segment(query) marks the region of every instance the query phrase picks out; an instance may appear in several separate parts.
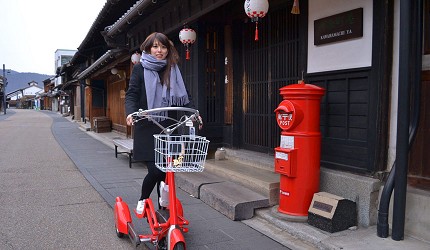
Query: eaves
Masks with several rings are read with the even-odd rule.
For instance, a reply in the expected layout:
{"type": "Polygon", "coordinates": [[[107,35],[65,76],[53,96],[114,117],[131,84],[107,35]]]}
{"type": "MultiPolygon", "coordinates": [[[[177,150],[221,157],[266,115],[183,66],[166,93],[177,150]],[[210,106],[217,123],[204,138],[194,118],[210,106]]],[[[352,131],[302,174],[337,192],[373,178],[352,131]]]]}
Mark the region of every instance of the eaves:
{"type": "Polygon", "coordinates": [[[108,0],[103,7],[87,33],[84,39],[78,47],[78,50],[72,58],[70,62],[71,65],[75,65],[80,63],[88,58],[90,54],[89,51],[99,48],[101,44],[105,44],[103,38],[100,32],[103,31],[106,26],[111,23],[123,14],[136,0],[108,0]]]}
{"type": "Polygon", "coordinates": [[[111,25],[106,27],[105,30],[105,36],[112,38],[113,37],[128,28],[127,26],[133,23],[136,19],[143,14],[144,9],[146,9],[151,3],[155,5],[157,1],[151,0],[139,0],[125,13],[114,23],[111,25]]]}
{"type": "Polygon", "coordinates": [[[116,59],[117,58],[127,53],[127,50],[121,49],[111,49],[113,50],[109,50],[99,58],[92,64],[87,68],[79,74],[77,75],[77,79],[80,80],[87,78],[99,70],[104,66],[105,66],[116,59]]]}
{"type": "MultiPolygon", "coordinates": [[[[158,9],[163,8],[172,8],[178,5],[188,5],[183,2],[172,0],[139,0],[113,24],[106,27],[102,33],[106,40],[112,39],[121,34],[128,31],[136,24],[140,22],[145,18],[154,14],[158,9]]],[[[188,12],[189,15],[185,17],[178,23],[170,27],[165,30],[160,30],[160,32],[168,33],[174,30],[179,28],[185,24],[183,23],[188,23],[192,22],[196,20],[200,17],[221,6],[233,0],[213,0],[210,2],[206,2],[203,4],[200,0],[199,9],[192,13],[188,12]]],[[[188,0],[188,4],[190,4],[194,1],[188,0]]]]}

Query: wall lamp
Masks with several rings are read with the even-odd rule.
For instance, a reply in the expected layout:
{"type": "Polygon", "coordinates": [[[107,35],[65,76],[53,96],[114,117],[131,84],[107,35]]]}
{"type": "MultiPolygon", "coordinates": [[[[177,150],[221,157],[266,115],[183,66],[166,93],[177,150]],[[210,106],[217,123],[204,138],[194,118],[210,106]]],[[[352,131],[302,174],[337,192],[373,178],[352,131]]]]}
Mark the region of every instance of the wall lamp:
{"type": "Polygon", "coordinates": [[[111,70],[111,74],[115,75],[118,74],[118,69],[114,67],[115,68],[111,68],[110,72],[111,70]]]}

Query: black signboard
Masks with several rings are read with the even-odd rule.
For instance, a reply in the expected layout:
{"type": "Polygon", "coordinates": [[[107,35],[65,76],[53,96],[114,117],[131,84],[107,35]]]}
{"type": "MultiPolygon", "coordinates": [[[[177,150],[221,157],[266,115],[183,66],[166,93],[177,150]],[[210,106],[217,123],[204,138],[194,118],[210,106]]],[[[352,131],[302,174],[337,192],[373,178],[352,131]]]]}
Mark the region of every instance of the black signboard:
{"type": "Polygon", "coordinates": [[[314,45],[320,45],[335,42],[361,37],[363,36],[363,8],[358,8],[353,10],[352,10],[331,16],[320,19],[314,21],[314,45]]]}

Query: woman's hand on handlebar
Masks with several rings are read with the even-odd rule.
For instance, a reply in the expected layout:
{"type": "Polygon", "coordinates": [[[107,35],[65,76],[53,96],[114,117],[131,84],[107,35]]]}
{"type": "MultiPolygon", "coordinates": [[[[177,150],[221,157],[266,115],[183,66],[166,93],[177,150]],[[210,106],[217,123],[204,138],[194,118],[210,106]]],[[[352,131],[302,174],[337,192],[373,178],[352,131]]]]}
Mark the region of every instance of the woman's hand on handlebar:
{"type": "Polygon", "coordinates": [[[203,121],[200,115],[199,115],[197,119],[197,121],[199,126],[199,130],[201,130],[203,126],[203,121]]]}
{"type": "Polygon", "coordinates": [[[134,122],[132,114],[129,114],[126,119],[126,122],[128,126],[132,126],[134,122]]]}

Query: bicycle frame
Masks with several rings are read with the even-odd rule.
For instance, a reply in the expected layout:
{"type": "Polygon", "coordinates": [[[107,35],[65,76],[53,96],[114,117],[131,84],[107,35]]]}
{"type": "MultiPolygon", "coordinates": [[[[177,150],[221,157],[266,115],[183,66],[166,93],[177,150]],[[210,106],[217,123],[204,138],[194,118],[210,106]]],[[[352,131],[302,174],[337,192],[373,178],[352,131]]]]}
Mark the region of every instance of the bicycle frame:
{"type": "MultiPolygon", "coordinates": [[[[179,229],[183,232],[188,232],[188,228],[183,227],[189,225],[189,221],[183,217],[182,205],[176,196],[176,188],[174,178],[174,172],[166,172],[166,182],[169,186],[169,218],[164,222],[159,222],[159,221],[151,198],[147,199],[145,203],[144,212],[140,214],[135,213],[137,218],[141,219],[143,218],[147,218],[152,234],[146,235],[139,235],[139,238],[144,241],[149,238],[152,243],[156,243],[163,238],[167,236],[172,226],[179,229]]],[[[176,243],[181,240],[185,245],[185,241],[182,233],[175,232],[175,237],[176,241],[172,242],[168,238],[167,240],[168,244],[172,243],[176,243]]],[[[168,249],[174,249],[169,247],[168,247],[168,249]]]]}
{"type": "MultiPolygon", "coordinates": [[[[166,172],[166,176],[165,181],[169,188],[169,204],[166,210],[156,211],[153,202],[151,198],[146,199],[143,214],[138,214],[134,208],[135,215],[139,219],[147,218],[151,234],[137,234],[134,228],[128,206],[121,197],[117,197],[114,208],[116,232],[118,237],[122,237],[123,235],[127,234],[136,246],[144,242],[150,242],[158,248],[161,242],[165,239],[166,245],[161,247],[171,250],[176,249],[185,249],[186,246],[183,234],[189,231],[185,226],[189,225],[189,221],[184,218],[182,205],[176,195],[175,172],[177,170],[172,170],[174,166],[176,167],[177,161],[169,150],[169,145],[181,145],[181,154],[192,159],[196,158],[204,153],[203,162],[207,153],[207,145],[209,142],[204,137],[204,144],[203,151],[197,153],[193,148],[185,154],[185,143],[192,145],[202,143],[203,140],[195,142],[193,141],[171,140],[179,137],[170,135],[180,126],[193,119],[199,119],[198,111],[190,108],[172,107],[167,108],[162,108],[145,111],[140,110],[134,114],[141,119],[144,117],[158,125],[166,136],[160,138],[154,137],[156,141],[159,140],[161,146],[168,147],[160,153],[165,158],[165,162],[161,163],[162,167],[156,166],[166,172]],[[179,121],[172,119],[177,122],[173,127],[163,128],[157,120],[147,115],[150,112],[163,112],[167,110],[184,111],[194,113],[190,117],[186,116],[186,119],[179,121]],[[163,213],[168,210],[168,219],[163,213]],[[164,155],[167,150],[168,154],[164,155]]],[[[204,166],[200,166],[201,162],[194,163],[197,167],[193,166],[185,171],[194,171],[200,167],[201,172],[204,166]]],[[[179,155],[176,151],[175,156],[179,155]]],[[[155,117],[161,117],[156,115],[155,117]]]]}

